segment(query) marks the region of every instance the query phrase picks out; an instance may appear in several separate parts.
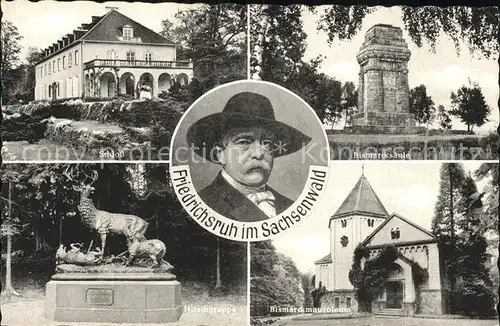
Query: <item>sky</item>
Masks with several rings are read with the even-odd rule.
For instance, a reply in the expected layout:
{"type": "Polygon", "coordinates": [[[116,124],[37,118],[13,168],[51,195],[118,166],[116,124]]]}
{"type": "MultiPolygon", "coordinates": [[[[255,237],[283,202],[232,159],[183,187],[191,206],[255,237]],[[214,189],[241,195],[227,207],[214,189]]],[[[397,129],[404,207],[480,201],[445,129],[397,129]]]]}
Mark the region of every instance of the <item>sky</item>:
{"type": "MultiPolygon", "coordinates": [[[[443,34],[438,40],[435,53],[430,52],[430,46],[424,44],[422,48],[418,48],[411,40],[406,31],[402,20],[400,7],[386,7],[378,6],[375,12],[366,16],[361,29],[351,41],[336,41],[330,45],[325,32],[316,30],[317,22],[324,7],[319,7],[316,15],[307,11],[303,11],[303,17],[304,29],[307,34],[307,49],[305,55],[305,61],[314,58],[321,54],[326,57],[321,67],[320,71],[342,81],[353,81],[357,87],[358,81],[359,65],[356,59],[356,55],[361,47],[366,31],[374,25],[380,23],[389,24],[402,28],[404,38],[408,44],[411,54],[408,66],[409,70],[409,87],[413,88],[422,84],[426,85],[428,93],[436,104],[441,104],[449,108],[451,91],[455,91],[463,85],[468,85],[468,78],[479,83],[488,104],[492,109],[492,113],[490,117],[492,121],[479,128],[474,128],[474,130],[485,132],[495,129],[498,125],[499,121],[498,99],[499,95],[498,78],[498,65],[496,58],[480,60],[471,56],[467,47],[464,43],[459,57],[449,37],[443,34]]],[[[466,129],[465,125],[453,117],[453,129],[466,129]]]]}
{"type": "Polygon", "coordinates": [[[12,22],[18,29],[23,38],[20,43],[23,48],[21,59],[25,58],[28,47],[37,47],[43,49],[55,42],[63,36],[71,32],[83,23],[91,23],[91,16],[102,16],[108,12],[105,6],[118,7],[118,11],[154,31],[158,32],[162,30],[161,22],[166,19],[173,19],[178,10],[196,6],[172,3],[164,3],[152,4],[146,3],[108,2],[100,3],[89,1],[73,1],[69,2],[57,1],[42,1],[34,3],[23,0],[1,1],[1,7],[4,15],[2,19],[12,22]]]}
{"type": "MultiPolygon", "coordinates": [[[[364,164],[364,174],[373,189],[389,213],[397,213],[424,228],[430,231],[435,204],[439,189],[439,172],[441,164],[434,161],[404,162],[373,161],[364,164]]],[[[326,190],[317,207],[308,218],[295,228],[291,229],[273,241],[277,251],[291,257],[300,271],[314,273],[314,262],[328,254],[330,245],[328,223],[330,218],[336,211],[355,185],[361,175],[362,163],[350,161],[331,161],[330,166],[330,173],[326,190]]],[[[469,162],[462,162],[466,171],[473,171],[479,167],[481,162],[469,162]]],[[[484,187],[486,180],[477,184],[480,190],[484,187]]]]}

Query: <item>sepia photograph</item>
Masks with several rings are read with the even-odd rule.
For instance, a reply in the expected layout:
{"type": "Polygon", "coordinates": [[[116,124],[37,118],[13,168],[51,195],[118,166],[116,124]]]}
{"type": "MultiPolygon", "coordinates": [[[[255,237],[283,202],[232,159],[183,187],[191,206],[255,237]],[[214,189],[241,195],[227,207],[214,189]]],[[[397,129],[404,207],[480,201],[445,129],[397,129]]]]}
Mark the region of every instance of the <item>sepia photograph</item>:
{"type": "Polygon", "coordinates": [[[428,163],[378,162],[357,163],[332,162],[327,192],[313,216],[297,228],[272,241],[251,243],[251,313],[252,325],[451,325],[495,325],[499,322],[497,312],[499,275],[496,264],[498,259],[498,162],[428,163]]]}
{"type": "Polygon", "coordinates": [[[281,224],[280,230],[273,230],[272,219],[283,214],[294,216],[286,224],[286,229],[299,222],[317,202],[324,188],[329,158],[328,144],[325,133],[311,108],[296,95],[281,87],[270,83],[253,81],[238,81],[221,86],[204,95],[185,113],[173,137],[171,154],[172,178],[180,200],[197,221],[214,232],[246,240],[244,226],[254,222],[262,222],[252,238],[257,239],[284,231],[285,223],[281,224]],[[225,219],[246,224],[230,223],[233,233],[215,229],[223,226],[215,216],[195,213],[202,210],[203,204],[225,219]],[[300,217],[295,214],[294,202],[304,203],[303,196],[309,196],[309,207],[300,209],[300,217]],[[202,201],[189,201],[196,194],[202,201]],[[192,189],[183,188],[188,183],[192,189]]]}
{"type": "Polygon", "coordinates": [[[217,238],[197,225],[186,213],[176,198],[170,182],[167,164],[29,164],[5,163],[0,174],[3,185],[1,198],[2,218],[1,234],[2,248],[2,325],[108,325],[113,322],[122,325],[152,324],[157,325],[243,325],[247,324],[247,244],[217,238]]]}
{"type": "Polygon", "coordinates": [[[250,5],[251,28],[250,37],[252,78],[277,83],[297,93],[314,109],[328,135],[333,160],[497,160],[498,136],[496,129],[499,123],[498,96],[498,7],[452,7],[360,6],[250,5]]]}
{"type": "Polygon", "coordinates": [[[201,95],[214,87],[228,82],[247,78],[247,7],[234,4],[196,4],[121,2],[102,3],[86,1],[65,2],[53,1],[34,2],[21,0],[2,3],[2,76],[3,92],[1,101],[4,118],[2,132],[2,157],[6,161],[153,160],[167,161],[171,135],[184,111],[201,95]]]}

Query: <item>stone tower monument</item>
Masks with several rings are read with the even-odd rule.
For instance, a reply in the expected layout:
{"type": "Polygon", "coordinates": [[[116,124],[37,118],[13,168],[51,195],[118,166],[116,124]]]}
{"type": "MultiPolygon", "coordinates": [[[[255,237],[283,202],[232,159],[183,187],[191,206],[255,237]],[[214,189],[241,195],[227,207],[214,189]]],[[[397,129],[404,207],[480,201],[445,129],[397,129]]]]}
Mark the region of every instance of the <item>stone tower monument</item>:
{"type": "Polygon", "coordinates": [[[358,100],[358,113],[353,116],[352,131],[357,132],[364,131],[386,133],[407,133],[414,129],[415,123],[413,116],[409,110],[408,63],[411,53],[402,35],[402,31],[399,27],[383,24],[377,24],[367,31],[365,39],[357,56],[357,60],[360,66],[358,100]]]}

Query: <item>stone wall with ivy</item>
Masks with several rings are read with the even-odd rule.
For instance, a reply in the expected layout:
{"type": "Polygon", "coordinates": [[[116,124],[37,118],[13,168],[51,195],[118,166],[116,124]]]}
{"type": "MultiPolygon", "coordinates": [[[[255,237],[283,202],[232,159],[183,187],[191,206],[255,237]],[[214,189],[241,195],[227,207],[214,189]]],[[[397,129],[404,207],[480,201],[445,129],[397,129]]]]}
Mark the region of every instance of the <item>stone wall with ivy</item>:
{"type": "Polygon", "coordinates": [[[419,287],[426,282],[429,276],[427,270],[421,267],[417,262],[407,259],[400,253],[394,245],[386,245],[375,258],[369,259],[370,255],[369,249],[364,246],[359,245],[355,250],[353,256],[353,261],[351,269],[349,272],[349,279],[354,288],[356,300],[358,301],[360,311],[371,311],[372,307],[372,303],[385,289],[387,281],[393,268],[394,263],[398,258],[402,258],[410,264],[412,268],[412,279],[417,291],[416,296],[417,308],[420,296],[419,287]],[[362,260],[364,263],[362,267],[362,260]]]}

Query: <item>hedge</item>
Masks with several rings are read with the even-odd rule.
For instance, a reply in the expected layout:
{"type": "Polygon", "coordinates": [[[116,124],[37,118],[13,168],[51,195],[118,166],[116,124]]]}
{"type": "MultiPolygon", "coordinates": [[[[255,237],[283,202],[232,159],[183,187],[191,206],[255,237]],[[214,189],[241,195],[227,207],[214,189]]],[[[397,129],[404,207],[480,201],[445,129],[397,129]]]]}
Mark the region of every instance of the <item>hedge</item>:
{"type": "Polygon", "coordinates": [[[44,135],[47,129],[47,123],[37,116],[33,116],[22,113],[23,114],[17,114],[6,116],[4,118],[1,129],[1,136],[4,141],[28,141],[29,144],[35,143],[44,138],[44,135]]]}
{"type": "Polygon", "coordinates": [[[78,99],[75,100],[66,100],[62,102],[55,101],[50,103],[45,102],[25,105],[12,105],[4,107],[3,110],[6,114],[14,114],[16,113],[30,115],[41,120],[51,117],[78,120],[82,119],[100,121],[115,122],[125,126],[136,127],[141,127],[150,126],[155,123],[161,123],[166,127],[175,127],[181,116],[183,111],[187,109],[189,103],[176,101],[171,99],[165,100],[137,100],[127,101],[123,99],[117,99],[109,101],[97,102],[86,102],[86,104],[78,99]]]}

